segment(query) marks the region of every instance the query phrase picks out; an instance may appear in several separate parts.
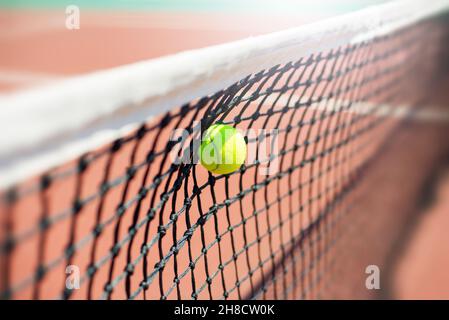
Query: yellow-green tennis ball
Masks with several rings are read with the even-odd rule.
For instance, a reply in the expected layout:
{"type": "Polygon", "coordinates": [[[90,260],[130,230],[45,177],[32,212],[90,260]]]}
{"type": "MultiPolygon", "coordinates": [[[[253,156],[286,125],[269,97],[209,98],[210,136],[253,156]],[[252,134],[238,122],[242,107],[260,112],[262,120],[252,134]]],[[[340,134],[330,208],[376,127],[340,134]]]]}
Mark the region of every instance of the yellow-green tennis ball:
{"type": "Polygon", "coordinates": [[[233,172],[240,168],[245,161],[247,154],[247,148],[245,140],[242,134],[238,130],[231,126],[222,124],[216,124],[209,127],[203,135],[203,137],[200,148],[200,162],[209,171],[216,174],[228,174],[233,172]]]}

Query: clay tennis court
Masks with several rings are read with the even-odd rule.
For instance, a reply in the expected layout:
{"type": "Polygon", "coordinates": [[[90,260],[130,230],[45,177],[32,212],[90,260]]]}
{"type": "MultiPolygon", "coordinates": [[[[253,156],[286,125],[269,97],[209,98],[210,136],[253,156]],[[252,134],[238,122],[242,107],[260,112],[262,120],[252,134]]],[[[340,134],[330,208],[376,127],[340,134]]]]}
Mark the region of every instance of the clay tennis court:
{"type": "MultiPolygon", "coordinates": [[[[447,154],[442,146],[437,152],[431,146],[444,145],[442,134],[445,125],[431,125],[414,122],[377,156],[377,151],[396,125],[398,119],[390,119],[374,129],[374,141],[367,137],[322,157],[306,168],[277,178],[260,191],[253,190],[248,197],[237,197],[223,208],[221,216],[211,216],[176,254],[171,255],[164,266],[160,266],[161,259],[192,225],[211,209],[211,204],[222,203],[266,179],[257,177],[259,166],[251,167],[242,175],[212,181],[213,187],[188,205],[188,212],[172,222],[170,214],[186,211],[186,191],[177,189],[166,204],[163,199],[177,178],[166,158],[155,156],[150,165],[146,165],[149,147],[154,155],[163,154],[173,129],[190,127],[192,121],[206,117],[208,108],[195,100],[191,105],[196,114],[191,117],[180,109],[174,109],[170,124],[157,126],[165,117],[154,118],[142,137],[138,130],[122,138],[126,143],[92,150],[93,160],[79,173],[66,175],[85,163],[77,159],[51,171],[51,176],[63,176],[67,178],[52,180],[36,193],[31,192],[12,206],[2,206],[2,238],[13,235],[22,240],[2,264],[2,288],[14,288],[11,299],[58,299],[64,291],[66,265],[75,265],[84,270],[104,257],[114,262],[101,264],[70,297],[74,299],[98,298],[125,299],[191,298],[192,291],[200,299],[227,297],[235,299],[253,297],[255,292],[262,292],[260,298],[373,298],[385,296],[389,298],[449,298],[449,281],[444,273],[447,265],[447,234],[438,230],[447,218],[444,175],[438,180],[437,199],[426,209],[419,208],[409,198],[421,198],[422,188],[427,176],[419,168],[443,167],[447,154]],[[382,293],[365,291],[363,267],[369,264],[388,265],[389,286],[382,293]],[[348,215],[320,215],[349,186],[359,171],[353,170],[373,158],[366,182],[355,187],[356,191],[335,206],[337,213],[355,205],[348,215]],[[167,172],[169,181],[150,190],[151,201],[133,201],[125,210],[131,214],[117,215],[118,209],[133,198],[147,182],[156,180],[167,172]],[[413,225],[406,242],[392,257],[381,243],[398,240],[394,231],[405,224],[413,225]],[[143,227],[130,237],[129,229],[136,226],[155,205],[160,211],[156,221],[143,227]],[[118,184],[79,207],[77,201],[91,198],[105,181],[118,184]],[[366,251],[367,245],[353,240],[363,236],[376,240],[372,247],[378,256],[374,258],[366,251]],[[388,224],[388,236],[379,240],[376,235],[385,232],[385,222],[400,212],[406,213],[388,224]],[[310,230],[310,238],[285,242],[286,238],[302,234],[303,230],[310,230]],[[155,238],[155,246],[143,254],[141,244],[155,238]],[[372,217],[352,212],[377,212],[379,224],[371,223],[372,217]],[[40,278],[28,278],[46,264],[51,272],[43,272],[40,278]],[[394,178],[403,181],[404,191],[387,182],[394,178]],[[99,223],[105,224],[100,236],[91,237],[99,223]],[[123,273],[129,263],[137,259],[136,268],[131,272],[123,273]],[[423,151],[416,154],[405,145],[415,143],[423,151]],[[113,257],[110,253],[121,239],[126,240],[113,257]],[[272,279],[267,290],[260,290],[268,274],[272,279]],[[143,291],[141,280],[149,277],[153,280],[143,291]],[[103,285],[117,279],[111,292],[103,285]],[[292,181],[299,181],[303,188],[291,189],[292,181]],[[129,175],[128,167],[146,168],[129,175]],[[339,230],[345,230],[344,237],[334,242],[339,230]],[[310,205],[290,200],[297,198],[311,201],[310,205]],[[42,221],[52,221],[50,229],[42,225],[42,221]],[[154,278],[148,271],[158,264],[154,278]],[[282,272],[291,265],[294,271],[288,274],[282,272]],[[75,249],[75,254],[67,254],[67,248],[75,249]],[[343,258],[344,264],[332,263],[343,258]],[[189,271],[193,260],[195,268],[189,271]]],[[[230,12],[201,7],[128,10],[113,8],[82,8],[80,30],[68,30],[65,26],[65,14],[62,8],[5,8],[1,11],[0,54],[0,88],[5,95],[58,82],[73,76],[282,30],[340,14],[342,10],[310,10],[299,15],[283,12],[274,13],[267,24],[266,13],[230,12]]],[[[334,130],[338,133],[321,140],[303,152],[281,155],[280,171],[289,172],[288,166],[336,145],[338,138],[348,137],[377,123],[374,116],[361,116],[356,112],[341,112],[340,116],[325,118],[319,125],[280,137],[279,143],[286,150],[293,148],[296,142],[334,130]],[[345,122],[357,121],[354,128],[346,130],[345,122]]],[[[271,115],[269,110],[278,102],[261,98],[249,103],[242,115],[236,110],[226,114],[228,120],[243,116],[242,128],[269,129],[286,128],[299,121],[312,123],[324,111],[317,108],[304,112],[271,115]],[[267,119],[250,119],[256,111],[268,114],[267,119]]],[[[372,83],[357,93],[373,104],[382,102],[389,94],[374,96],[375,88],[384,88],[401,73],[393,73],[372,83]]],[[[199,166],[185,183],[186,188],[211,184],[211,175],[199,166]]],[[[447,82],[435,89],[435,106],[444,105],[447,82]]],[[[352,97],[350,89],[337,97],[335,109],[340,110],[352,97]]],[[[42,176],[21,183],[19,190],[28,190],[42,184],[42,176]]],[[[288,75],[265,81],[260,88],[276,88],[276,81],[288,83],[288,75]]],[[[323,85],[296,99],[305,100],[329,89],[323,85]]],[[[329,60],[336,65],[351,66],[352,60],[344,57],[329,60]]],[[[396,55],[393,49],[391,64],[395,66],[407,52],[396,55]]],[[[392,40],[374,50],[380,51],[397,44],[392,40]]],[[[399,96],[398,104],[413,101],[411,96],[399,96]]],[[[321,77],[330,71],[317,61],[316,70],[322,69],[321,77]]],[[[309,79],[319,79],[314,71],[303,71],[309,79]]],[[[365,72],[377,73],[375,62],[365,72]]],[[[350,8],[344,11],[358,10],[361,3],[350,8]]],[[[294,71],[307,70],[299,64],[294,71]]],[[[419,34],[419,30],[410,34],[411,39],[419,34]]]]}

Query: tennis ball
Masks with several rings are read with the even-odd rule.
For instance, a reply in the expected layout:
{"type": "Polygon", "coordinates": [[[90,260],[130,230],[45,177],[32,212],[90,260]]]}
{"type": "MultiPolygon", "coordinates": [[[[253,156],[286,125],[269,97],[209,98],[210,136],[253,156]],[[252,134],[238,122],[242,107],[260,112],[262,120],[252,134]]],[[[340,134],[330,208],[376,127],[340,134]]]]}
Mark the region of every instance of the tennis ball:
{"type": "Polygon", "coordinates": [[[247,148],[245,140],[242,134],[238,130],[231,126],[222,124],[216,124],[209,127],[203,135],[203,137],[200,148],[200,162],[207,170],[215,174],[228,174],[233,172],[240,168],[245,161],[247,153],[247,148]]]}

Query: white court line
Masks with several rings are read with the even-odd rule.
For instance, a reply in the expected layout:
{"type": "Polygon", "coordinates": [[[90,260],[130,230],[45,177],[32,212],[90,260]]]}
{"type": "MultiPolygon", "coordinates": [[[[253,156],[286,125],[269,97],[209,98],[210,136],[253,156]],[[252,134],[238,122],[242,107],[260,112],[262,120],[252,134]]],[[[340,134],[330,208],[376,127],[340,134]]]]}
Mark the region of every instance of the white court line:
{"type": "MultiPolygon", "coordinates": [[[[368,102],[353,102],[349,108],[345,108],[345,112],[363,115],[369,115],[375,117],[408,118],[411,120],[423,123],[449,123],[449,112],[448,108],[436,106],[412,106],[404,104],[400,105],[382,104],[375,104],[368,102]]],[[[313,110],[325,111],[328,113],[334,111],[339,112],[341,108],[349,105],[349,101],[334,99],[328,99],[319,103],[315,103],[309,107],[313,110]]],[[[278,98],[275,94],[268,96],[265,100],[264,105],[271,106],[276,102],[277,106],[294,108],[294,105],[288,105],[289,99],[288,94],[282,96],[278,98]]],[[[301,97],[297,95],[293,95],[290,100],[290,103],[300,102],[301,103],[307,103],[309,97],[301,97]]],[[[311,101],[317,100],[312,98],[311,101]]]]}
{"type": "Polygon", "coordinates": [[[58,75],[50,74],[35,72],[22,71],[16,70],[12,70],[0,69],[0,83],[12,84],[16,85],[25,85],[41,83],[48,83],[57,80],[64,78],[58,75]]]}
{"type": "MultiPolygon", "coordinates": [[[[245,27],[238,23],[229,23],[213,24],[196,20],[189,21],[187,23],[179,18],[172,18],[165,20],[158,18],[153,20],[150,15],[145,17],[140,14],[119,15],[115,14],[108,15],[100,14],[95,15],[91,13],[83,14],[81,11],[80,22],[80,31],[84,28],[112,28],[153,30],[190,31],[209,31],[213,32],[234,31],[240,31],[245,27]]],[[[21,37],[25,37],[42,33],[46,33],[57,30],[74,32],[78,31],[66,30],[64,12],[62,11],[59,17],[55,17],[47,19],[40,19],[33,23],[27,22],[23,25],[16,25],[0,29],[0,39],[8,39],[21,37]]]]}
{"type": "MultiPolygon", "coordinates": [[[[184,20],[178,16],[171,16],[167,14],[167,19],[156,16],[153,20],[151,16],[132,15],[114,16],[109,17],[105,16],[89,16],[82,22],[82,26],[109,28],[151,29],[158,30],[187,31],[227,32],[231,31],[235,32],[247,30],[248,24],[262,29],[258,32],[266,30],[273,30],[272,26],[266,26],[266,21],[262,18],[250,18],[251,23],[245,21],[244,17],[233,18],[231,14],[229,17],[220,16],[216,16],[216,23],[211,23],[211,21],[201,21],[201,14],[195,19],[189,18],[184,20]]],[[[312,18],[300,14],[295,20],[288,18],[289,23],[285,23],[282,18],[278,18],[280,22],[273,25],[283,29],[290,27],[300,25],[303,21],[310,22],[319,20],[330,16],[317,15],[312,18]]]]}
{"type": "MultiPolygon", "coordinates": [[[[216,16],[217,23],[209,21],[201,21],[201,14],[195,19],[189,16],[188,19],[182,18],[178,15],[171,16],[168,12],[165,19],[157,15],[153,18],[150,12],[147,16],[140,13],[136,14],[98,13],[96,14],[91,12],[85,13],[81,11],[80,20],[80,30],[84,28],[116,28],[129,29],[183,31],[231,32],[235,32],[246,30],[248,22],[244,22],[244,17],[233,18],[231,14],[228,18],[221,16],[216,16]]],[[[0,38],[14,38],[39,34],[56,30],[66,30],[65,23],[65,14],[62,9],[61,12],[55,12],[60,15],[43,19],[45,18],[40,18],[35,21],[29,22],[30,17],[24,25],[16,25],[0,29],[0,38]]],[[[332,16],[330,15],[318,15],[311,18],[300,14],[296,21],[291,17],[286,20],[290,23],[283,22],[282,18],[278,18],[280,22],[275,25],[276,29],[283,29],[303,23],[308,23],[332,16]]],[[[254,26],[258,28],[258,33],[265,31],[272,31],[273,27],[269,26],[264,28],[266,24],[264,19],[260,18],[250,20],[254,26]]],[[[25,20],[26,16],[20,18],[25,20]]]]}
{"type": "MultiPolygon", "coordinates": [[[[0,168],[0,173],[4,174],[4,177],[22,177],[24,172],[36,172],[37,168],[44,170],[44,168],[49,168],[59,162],[58,159],[71,159],[78,150],[86,150],[86,144],[96,146],[127,134],[136,128],[133,124],[117,130],[101,131],[90,137],[89,141],[80,140],[68,143],[55,150],[44,150],[36,156],[32,158],[23,158],[8,169],[0,168]]],[[[370,114],[373,116],[388,116],[402,118],[409,115],[411,108],[408,106],[375,105],[368,103],[362,103],[360,102],[353,105],[347,112],[354,112],[360,114],[370,114]]],[[[439,111],[443,108],[433,107],[426,107],[425,110],[416,112],[412,118],[424,122],[436,122],[449,123],[449,112],[445,112],[439,111]]],[[[315,108],[321,110],[331,112],[333,109],[338,111],[345,102],[341,101],[337,101],[327,100],[327,103],[312,104],[311,108],[315,108]]],[[[287,102],[285,96],[278,100],[279,104],[287,102]]],[[[2,180],[0,182],[0,187],[7,187],[2,180]]],[[[271,97],[264,102],[270,103],[269,99],[275,99],[271,97]]]]}

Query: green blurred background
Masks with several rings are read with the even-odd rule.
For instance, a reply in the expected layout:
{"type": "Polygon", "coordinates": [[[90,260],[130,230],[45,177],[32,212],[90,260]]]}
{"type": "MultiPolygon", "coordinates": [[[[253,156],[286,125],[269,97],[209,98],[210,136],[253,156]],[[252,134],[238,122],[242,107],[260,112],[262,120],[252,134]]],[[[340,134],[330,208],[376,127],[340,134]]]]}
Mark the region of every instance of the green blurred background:
{"type": "Polygon", "coordinates": [[[151,10],[214,11],[242,11],[255,12],[259,11],[280,12],[289,12],[293,11],[305,13],[329,11],[334,13],[351,11],[360,9],[367,6],[390,1],[386,0],[342,0],[338,1],[328,0],[316,0],[312,1],[308,0],[38,0],[0,0],[0,8],[24,9],[27,8],[40,9],[38,8],[47,9],[64,7],[68,5],[77,5],[83,8],[97,9],[138,10],[151,10]]]}

